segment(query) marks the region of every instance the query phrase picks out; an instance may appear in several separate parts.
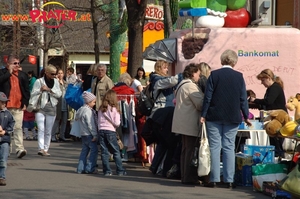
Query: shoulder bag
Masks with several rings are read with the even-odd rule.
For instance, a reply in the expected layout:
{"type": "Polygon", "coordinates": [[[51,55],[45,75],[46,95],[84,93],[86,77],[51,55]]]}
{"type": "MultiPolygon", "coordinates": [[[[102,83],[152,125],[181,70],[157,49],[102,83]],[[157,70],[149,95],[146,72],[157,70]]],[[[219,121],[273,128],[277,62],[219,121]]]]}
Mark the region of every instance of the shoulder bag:
{"type": "MultiPolygon", "coordinates": [[[[31,94],[29,101],[29,103],[26,110],[29,112],[33,112],[35,113],[39,111],[41,107],[41,103],[42,93],[44,92],[41,93],[37,96],[32,96],[31,94]]],[[[41,81],[39,78],[40,83],[41,85],[41,81]]]]}

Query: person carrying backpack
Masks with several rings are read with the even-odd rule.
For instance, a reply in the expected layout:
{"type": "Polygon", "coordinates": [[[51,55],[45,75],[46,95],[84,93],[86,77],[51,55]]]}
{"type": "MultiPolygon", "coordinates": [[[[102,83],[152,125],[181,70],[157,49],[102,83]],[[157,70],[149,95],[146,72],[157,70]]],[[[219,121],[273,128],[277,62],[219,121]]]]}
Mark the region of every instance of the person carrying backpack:
{"type": "MultiPolygon", "coordinates": [[[[150,74],[150,90],[155,101],[152,109],[151,114],[145,123],[155,120],[154,113],[159,109],[167,107],[174,107],[173,98],[174,100],[174,89],[178,82],[178,75],[168,77],[168,71],[169,63],[165,61],[159,60],[155,63],[154,72],[150,74]]],[[[161,162],[166,152],[168,147],[163,144],[163,142],[157,142],[155,153],[152,163],[149,169],[154,174],[156,173],[161,162]]],[[[159,132],[152,132],[155,134],[159,134],[159,132]]],[[[163,168],[167,170],[169,169],[163,168]]]]}
{"type": "Polygon", "coordinates": [[[150,74],[150,90],[152,93],[155,100],[154,104],[150,118],[152,117],[154,113],[158,108],[162,108],[170,106],[174,106],[173,102],[174,96],[174,87],[177,85],[178,81],[178,75],[168,77],[168,68],[170,63],[166,62],[167,61],[158,60],[155,64],[154,69],[155,71],[150,74]]]}

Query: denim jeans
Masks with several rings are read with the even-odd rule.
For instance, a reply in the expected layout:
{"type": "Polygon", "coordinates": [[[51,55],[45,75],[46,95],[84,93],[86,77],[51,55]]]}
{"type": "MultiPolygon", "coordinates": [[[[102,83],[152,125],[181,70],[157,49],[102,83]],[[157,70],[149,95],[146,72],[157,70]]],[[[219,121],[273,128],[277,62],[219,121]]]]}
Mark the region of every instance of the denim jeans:
{"type": "Polygon", "coordinates": [[[206,121],[207,133],[210,147],[211,157],[211,165],[210,182],[220,182],[220,152],[222,148],[223,175],[223,182],[231,183],[234,182],[235,164],[235,140],[239,124],[226,123],[212,122],[206,121]]]}
{"type": "Polygon", "coordinates": [[[6,172],[8,156],[10,151],[10,147],[8,143],[1,143],[0,146],[0,178],[4,179],[6,178],[5,173],[6,172]]]}
{"type": "Polygon", "coordinates": [[[79,161],[77,169],[77,173],[81,173],[83,172],[90,173],[94,172],[95,168],[97,163],[98,153],[97,141],[92,142],[93,136],[91,135],[87,135],[89,136],[81,136],[82,144],[82,149],[80,154],[79,161]],[[88,156],[89,154],[89,158],[88,156]]]}
{"type": "Polygon", "coordinates": [[[107,130],[99,130],[99,138],[101,153],[102,163],[103,169],[103,173],[105,174],[112,173],[109,162],[110,154],[110,153],[113,154],[113,158],[115,162],[116,166],[116,173],[119,174],[123,173],[125,170],[122,165],[121,155],[120,154],[120,150],[119,146],[117,142],[116,132],[107,130]]]}

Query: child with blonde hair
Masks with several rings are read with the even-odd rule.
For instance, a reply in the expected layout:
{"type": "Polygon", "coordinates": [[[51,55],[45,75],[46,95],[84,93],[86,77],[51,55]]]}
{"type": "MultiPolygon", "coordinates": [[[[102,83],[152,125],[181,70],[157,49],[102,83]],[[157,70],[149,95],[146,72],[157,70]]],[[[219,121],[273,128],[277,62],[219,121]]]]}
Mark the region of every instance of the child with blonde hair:
{"type": "Polygon", "coordinates": [[[104,176],[111,176],[112,172],[109,163],[110,153],[113,154],[113,158],[115,162],[116,166],[116,173],[119,177],[127,174],[125,170],[122,165],[122,162],[120,152],[120,148],[117,142],[117,134],[116,129],[120,124],[120,112],[118,108],[118,104],[116,92],[113,90],[108,90],[102,99],[102,103],[98,112],[98,118],[99,138],[101,153],[102,163],[104,176]]]}

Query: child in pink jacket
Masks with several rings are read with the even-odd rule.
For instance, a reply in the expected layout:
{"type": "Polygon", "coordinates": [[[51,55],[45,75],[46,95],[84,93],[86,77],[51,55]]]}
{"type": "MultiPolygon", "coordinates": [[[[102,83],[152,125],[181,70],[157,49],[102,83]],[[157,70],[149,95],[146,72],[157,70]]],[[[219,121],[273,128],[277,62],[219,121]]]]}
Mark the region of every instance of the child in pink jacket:
{"type": "Polygon", "coordinates": [[[101,153],[102,163],[104,176],[112,176],[112,171],[109,163],[110,153],[113,154],[113,158],[115,162],[116,166],[116,173],[119,177],[127,174],[125,170],[122,165],[120,150],[119,146],[117,142],[117,134],[116,129],[120,124],[120,112],[118,108],[118,104],[116,92],[113,90],[108,90],[102,99],[102,103],[98,112],[98,120],[99,138],[101,153]]]}

